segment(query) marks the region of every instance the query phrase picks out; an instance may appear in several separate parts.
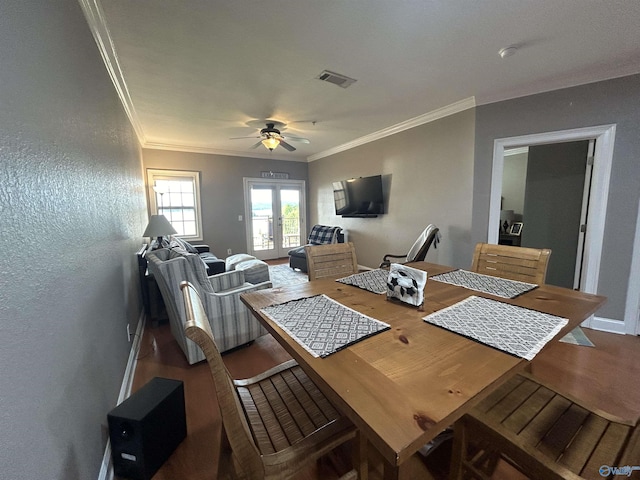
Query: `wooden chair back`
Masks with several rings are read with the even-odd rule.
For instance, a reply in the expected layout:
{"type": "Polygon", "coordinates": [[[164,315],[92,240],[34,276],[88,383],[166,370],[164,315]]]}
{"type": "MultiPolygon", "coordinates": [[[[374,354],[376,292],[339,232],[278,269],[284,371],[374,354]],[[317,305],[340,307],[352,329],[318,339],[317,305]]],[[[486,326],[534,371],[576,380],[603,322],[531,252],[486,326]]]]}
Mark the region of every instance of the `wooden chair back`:
{"type": "MultiPolygon", "coordinates": [[[[545,479],[612,478],[614,467],[638,466],[640,457],[640,431],[636,421],[628,421],[588,407],[577,399],[560,393],[526,373],[514,377],[491,394],[455,424],[455,434],[450,478],[490,478],[499,460],[506,461],[532,479],[545,479]],[[609,472],[600,469],[609,468],[609,472]]],[[[628,472],[632,478],[640,478],[640,470],[628,472]]]]}
{"type": "Polygon", "coordinates": [[[223,423],[223,437],[226,436],[233,452],[234,460],[239,463],[248,474],[250,478],[264,478],[264,467],[245,417],[231,377],[224,363],[217,347],[201,300],[194,286],[187,282],[183,282],[181,286],[183,293],[187,321],[185,327],[185,335],[201,347],[204,353],[210,368],[215,385],[218,402],[223,423]]]}
{"type": "Polygon", "coordinates": [[[307,260],[307,266],[309,281],[330,277],[347,276],[358,272],[357,260],[356,255],[355,248],[352,242],[326,245],[315,245],[311,246],[307,245],[305,248],[307,260]]]}
{"type": "Polygon", "coordinates": [[[540,249],[482,243],[478,243],[475,248],[471,270],[478,273],[496,276],[513,280],[537,284],[544,284],[549,260],[551,253],[551,249],[540,249]]]}

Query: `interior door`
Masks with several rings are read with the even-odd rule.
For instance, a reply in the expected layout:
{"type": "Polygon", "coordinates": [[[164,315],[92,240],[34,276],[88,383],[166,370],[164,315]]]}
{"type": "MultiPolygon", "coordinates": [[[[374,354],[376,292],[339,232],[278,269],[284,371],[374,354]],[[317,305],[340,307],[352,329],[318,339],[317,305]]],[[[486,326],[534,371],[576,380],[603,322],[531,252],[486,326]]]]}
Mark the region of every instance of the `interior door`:
{"type": "Polygon", "coordinates": [[[248,253],[264,260],[286,257],[289,250],[303,244],[306,230],[304,223],[305,203],[304,199],[305,191],[304,181],[286,180],[245,179],[245,201],[247,245],[248,253]]]}

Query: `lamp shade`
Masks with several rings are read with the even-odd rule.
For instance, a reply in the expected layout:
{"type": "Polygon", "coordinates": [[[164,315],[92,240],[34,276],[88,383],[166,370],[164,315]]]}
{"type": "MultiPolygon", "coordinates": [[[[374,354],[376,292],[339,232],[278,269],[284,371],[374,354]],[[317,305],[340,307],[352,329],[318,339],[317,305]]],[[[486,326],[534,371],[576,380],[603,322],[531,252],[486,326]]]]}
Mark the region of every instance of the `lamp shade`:
{"type": "Polygon", "coordinates": [[[161,237],[165,235],[170,235],[177,234],[177,232],[164,215],[151,215],[147,226],[143,234],[143,237],[161,237]]]}

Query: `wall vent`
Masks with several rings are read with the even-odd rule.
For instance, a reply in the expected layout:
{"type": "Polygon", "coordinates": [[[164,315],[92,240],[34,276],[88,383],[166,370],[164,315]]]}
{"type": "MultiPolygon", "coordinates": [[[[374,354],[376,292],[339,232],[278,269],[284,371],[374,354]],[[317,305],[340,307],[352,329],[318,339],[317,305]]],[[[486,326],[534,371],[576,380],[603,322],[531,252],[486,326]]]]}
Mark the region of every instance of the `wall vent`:
{"type": "Polygon", "coordinates": [[[316,77],[317,79],[328,82],[343,88],[346,88],[358,80],[336,73],[326,70],[324,70],[316,77]]]}

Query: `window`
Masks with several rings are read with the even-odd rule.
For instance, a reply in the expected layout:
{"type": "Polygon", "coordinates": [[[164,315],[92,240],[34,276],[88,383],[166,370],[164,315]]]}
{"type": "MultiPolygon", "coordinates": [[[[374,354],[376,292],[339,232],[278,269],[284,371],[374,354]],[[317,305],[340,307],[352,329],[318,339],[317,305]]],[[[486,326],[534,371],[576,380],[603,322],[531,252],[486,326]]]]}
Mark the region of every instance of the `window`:
{"type": "Polygon", "coordinates": [[[179,236],[189,240],[203,240],[200,203],[199,172],[190,171],[162,170],[147,169],[147,178],[149,189],[150,210],[152,214],[160,214],[165,216],[176,230],[179,236]]]}

